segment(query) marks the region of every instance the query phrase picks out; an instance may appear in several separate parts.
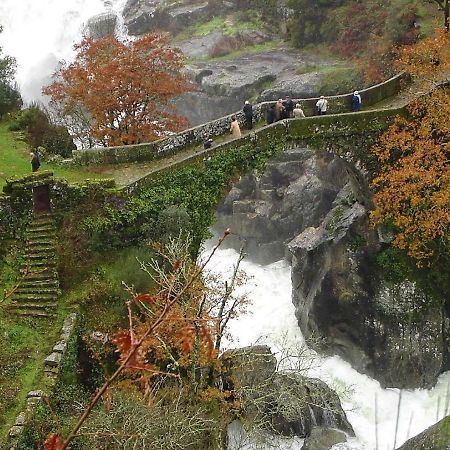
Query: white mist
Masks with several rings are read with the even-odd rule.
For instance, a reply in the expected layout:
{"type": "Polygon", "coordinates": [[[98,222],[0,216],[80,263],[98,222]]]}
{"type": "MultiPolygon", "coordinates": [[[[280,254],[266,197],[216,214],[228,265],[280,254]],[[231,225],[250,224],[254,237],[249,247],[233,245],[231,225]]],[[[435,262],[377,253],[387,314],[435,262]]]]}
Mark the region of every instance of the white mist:
{"type": "Polygon", "coordinates": [[[15,57],[18,65],[16,78],[24,101],[28,103],[34,100],[42,100],[41,90],[43,86],[49,83],[51,76],[56,69],[59,61],[64,60],[70,61],[74,56],[73,45],[81,40],[83,30],[88,19],[95,15],[111,9],[120,13],[126,0],[113,0],[110,7],[102,0],[0,0],[0,23],[3,27],[3,31],[0,35],[0,44],[3,48],[4,53],[15,57]]]}

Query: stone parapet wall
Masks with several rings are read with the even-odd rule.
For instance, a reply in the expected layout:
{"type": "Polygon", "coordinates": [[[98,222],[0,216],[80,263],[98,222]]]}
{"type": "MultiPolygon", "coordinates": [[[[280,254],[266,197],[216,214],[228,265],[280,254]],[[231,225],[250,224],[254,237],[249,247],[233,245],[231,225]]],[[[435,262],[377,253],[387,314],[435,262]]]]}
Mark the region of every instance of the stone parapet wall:
{"type": "Polygon", "coordinates": [[[282,120],[263,127],[254,132],[239,138],[228,141],[206,150],[202,150],[187,156],[185,159],[168,164],[162,169],[144,176],[124,188],[126,193],[130,193],[144,186],[147,181],[163,173],[185,165],[199,163],[205,161],[216,152],[225,152],[230,149],[244,146],[249,144],[253,146],[256,152],[272,144],[282,144],[287,148],[292,144],[301,142],[310,147],[326,149],[340,156],[349,162],[362,167],[365,171],[374,172],[375,168],[369,150],[372,145],[377,134],[386,128],[395,116],[405,114],[405,107],[361,112],[295,119],[282,120]]]}
{"type": "MultiPolygon", "coordinates": [[[[220,136],[228,133],[232,114],[181,132],[160,140],[153,142],[133,145],[77,150],[73,152],[73,163],[81,165],[98,165],[150,161],[161,158],[202,143],[208,138],[220,136]]],[[[402,73],[384,82],[360,91],[364,107],[371,106],[387,98],[391,97],[400,91],[402,82],[408,78],[402,73]]],[[[351,93],[342,95],[326,97],[329,101],[329,112],[333,114],[339,114],[350,111],[351,93]]],[[[269,108],[275,102],[263,102],[253,106],[255,122],[263,121],[269,108]]],[[[294,99],[294,103],[300,103],[308,116],[313,115],[318,97],[308,99],[294,99]]],[[[240,124],[244,125],[245,119],[243,112],[240,111],[235,113],[240,124]]]]}

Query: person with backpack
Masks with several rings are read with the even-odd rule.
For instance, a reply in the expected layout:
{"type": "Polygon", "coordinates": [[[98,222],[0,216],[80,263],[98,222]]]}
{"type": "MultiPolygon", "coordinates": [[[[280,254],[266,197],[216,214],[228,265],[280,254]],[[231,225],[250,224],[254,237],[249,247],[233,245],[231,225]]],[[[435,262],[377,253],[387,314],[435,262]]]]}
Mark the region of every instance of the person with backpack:
{"type": "Polygon", "coordinates": [[[354,91],[354,92],[351,99],[351,108],[353,112],[358,112],[359,110],[360,112],[362,100],[361,102],[361,96],[358,91],[354,91]]]}
{"type": "Polygon", "coordinates": [[[293,101],[288,94],[287,96],[286,94],[283,104],[285,110],[286,116],[286,118],[292,118],[293,116],[294,105],[293,101]]]}
{"type": "Polygon", "coordinates": [[[327,99],[323,96],[322,95],[318,101],[317,100],[316,106],[318,115],[325,115],[327,112],[328,107],[328,103],[327,99]]]}

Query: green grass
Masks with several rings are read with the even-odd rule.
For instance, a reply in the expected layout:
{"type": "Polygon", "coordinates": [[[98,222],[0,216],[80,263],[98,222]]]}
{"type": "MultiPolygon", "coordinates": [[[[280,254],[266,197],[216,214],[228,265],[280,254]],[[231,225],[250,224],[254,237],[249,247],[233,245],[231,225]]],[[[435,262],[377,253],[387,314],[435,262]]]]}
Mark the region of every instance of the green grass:
{"type": "Polygon", "coordinates": [[[226,60],[238,57],[247,54],[258,53],[260,52],[272,50],[276,48],[281,44],[277,41],[269,41],[267,42],[255,45],[243,47],[237,51],[231,52],[225,55],[213,58],[208,58],[209,60],[214,61],[226,60]]]}
{"type": "Polygon", "coordinates": [[[264,29],[266,25],[264,23],[261,19],[259,13],[255,11],[250,11],[244,16],[239,12],[226,16],[216,16],[207,22],[198,22],[193,24],[177,36],[175,40],[182,40],[194,37],[206,36],[211,33],[216,31],[220,31],[224,34],[230,36],[236,35],[239,31],[248,30],[259,30],[264,29]]]}
{"type": "MultiPolygon", "coordinates": [[[[149,261],[153,254],[148,247],[131,247],[97,255],[88,266],[83,276],[74,275],[75,282],[70,283],[70,287],[58,301],[58,309],[56,318],[50,321],[43,319],[19,318],[12,315],[7,308],[9,301],[0,299],[0,335],[3,343],[0,349],[0,448],[2,438],[6,436],[16,417],[24,409],[27,393],[31,390],[43,389],[48,392],[48,379],[44,376],[43,367],[44,358],[51,353],[53,345],[57,342],[63,320],[70,311],[79,309],[84,318],[83,325],[89,330],[99,330],[110,333],[127,326],[127,314],[125,302],[128,296],[122,281],[138,292],[147,292],[154,283],[149,275],[140,270],[140,261],[149,261]]],[[[15,271],[10,269],[11,261],[0,260],[0,293],[5,289],[11,289],[17,275],[15,271]]]]}
{"type": "Polygon", "coordinates": [[[46,389],[49,380],[44,377],[43,368],[43,362],[46,356],[51,353],[52,346],[56,343],[62,321],[60,320],[50,322],[28,318],[19,318],[11,316],[5,308],[3,302],[0,307],[0,333],[2,337],[2,347],[0,354],[0,436],[5,436],[12,425],[16,416],[24,410],[26,395],[31,390],[46,389]]]}
{"type": "MultiPolygon", "coordinates": [[[[12,132],[8,130],[9,123],[3,120],[0,124],[0,191],[5,184],[6,178],[14,176],[23,176],[31,173],[30,156],[30,148],[24,140],[22,132],[12,132]]],[[[82,181],[88,178],[104,178],[111,175],[105,169],[100,167],[88,170],[77,168],[65,168],[52,165],[42,162],[40,170],[52,170],[55,176],[65,178],[70,182],[75,182],[82,181]]]]}

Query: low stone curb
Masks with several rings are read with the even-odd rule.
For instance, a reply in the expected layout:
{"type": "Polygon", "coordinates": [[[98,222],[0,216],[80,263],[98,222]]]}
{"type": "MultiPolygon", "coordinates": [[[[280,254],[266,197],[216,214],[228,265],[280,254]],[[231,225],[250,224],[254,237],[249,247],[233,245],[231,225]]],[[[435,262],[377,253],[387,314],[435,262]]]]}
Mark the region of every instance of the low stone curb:
{"type": "MultiPolygon", "coordinates": [[[[55,385],[60,366],[67,349],[69,340],[74,330],[77,317],[77,313],[70,313],[65,319],[62,326],[60,340],[54,346],[51,354],[46,357],[44,361],[44,374],[51,380],[50,387],[55,385]]],[[[23,431],[27,421],[34,413],[41,402],[48,394],[41,390],[29,391],[26,400],[26,409],[17,415],[14,425],[9,429],[8,438],[12,441],[16,441],[23,431]]],[[[10,450],[16,450],[15,442],[11,442],[10,450]]]]}

